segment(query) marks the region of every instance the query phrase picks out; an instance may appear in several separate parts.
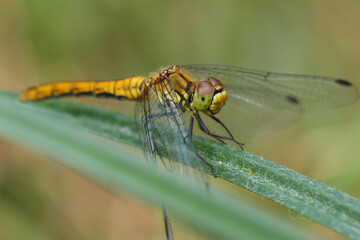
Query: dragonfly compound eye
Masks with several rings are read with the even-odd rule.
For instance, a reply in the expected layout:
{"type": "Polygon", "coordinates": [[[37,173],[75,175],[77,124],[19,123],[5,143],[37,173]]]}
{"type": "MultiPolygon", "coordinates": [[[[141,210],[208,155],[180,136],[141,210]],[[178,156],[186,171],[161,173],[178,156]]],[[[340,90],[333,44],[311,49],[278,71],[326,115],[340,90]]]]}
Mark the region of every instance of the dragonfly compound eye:
{"type": "Polygon", "coordinates": [[[202,81],[198,83],[194,96],[193,100],[194,108],[200,111],[206,111],[210,106],[211,105],[214,93],[214,86],[211,82],[207,81],[202,81]]]}
{"type": "Polygon", "coordinates": [[[211,84],[212,83],[216,90],[221,90],[223,87],[223,85],[221,81],[216,78],[212,77],[209,77],[208,80],[211,84]]]}

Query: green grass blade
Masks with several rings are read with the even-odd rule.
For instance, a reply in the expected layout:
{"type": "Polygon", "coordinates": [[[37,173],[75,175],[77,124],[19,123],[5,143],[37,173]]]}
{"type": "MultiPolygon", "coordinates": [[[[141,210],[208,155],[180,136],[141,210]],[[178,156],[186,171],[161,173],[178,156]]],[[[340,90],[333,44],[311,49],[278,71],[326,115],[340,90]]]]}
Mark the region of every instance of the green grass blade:
{"type": "MultiPolygon", "coordinates": [[[[128,191],[152,202],[165,204],[169,210],[190,224],[217,238],[238,239],[307,239],[307,237],[272,216],[266,215],[261,211],[242,202],[232,199],[214,191],[209,195],[200,190],[202,187],[195,184],[186,184],[161,173],[149,167],[142,162],[137,161],[138,155],[121,147],[115,148],[64,125],[70,125],[78,129],[84,129],[90,126],[83,123],[81,128],[82,117],[73,117],[60,111],[56,112],[37,107],[33,104],[25,104],[16,102],[13,95],[0,92],[0,135],[28,146],[54,158],[60,163],[100,181],[113,188],[128,191]]],[[[85,111],[80,111],[80,115],[86,116],[85,111]]],[[[91,118],[88,114],[85,118],[91,122],[91,118]]],[[[83,110],[90,109],[84,106],[83,110]]],[[[81,108],[80,104],[75,106],[81,108]]]]}
{"type": "MultiPolygon", "coordinates": [[[[344,193],[308,177],[255,155],[225,145],[219,144],[207,139],[195,137],[194,144],[198,152],[205,157],[214,165],[216,173],[218,177],[247,189],[272,200],[337,232],[352,239],[360,239],[360,201],[344,193]]],[[[36,104],[48,108],[53,109],[58,114],[57,118],[68,118],[72,125],[77,128],[114,140],[134,146],[140,147],[140,143],[136,135],[136,129],[133,117],[98,108],[62,101],[51,100],[36,104]]]]}

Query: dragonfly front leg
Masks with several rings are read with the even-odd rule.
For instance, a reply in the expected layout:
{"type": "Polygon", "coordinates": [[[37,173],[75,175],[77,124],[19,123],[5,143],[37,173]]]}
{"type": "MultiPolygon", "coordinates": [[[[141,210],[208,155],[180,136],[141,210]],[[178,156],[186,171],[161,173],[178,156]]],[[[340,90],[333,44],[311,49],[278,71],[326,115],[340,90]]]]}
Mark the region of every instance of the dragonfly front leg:
{"type": "Polygon", "coordinates": [[[213,116],[211,118],[220,124],[228,133],[230,137],[219,135],[211,132],[206,126],[198,114],[195,113],[194,115],[198,122],[201,130],[210,136],[213,137],[223,143],[222,139],[232,141],[236,143],[243,151],[244,149],[244,147],[243,147],[245,143],[243,143],[236,141],[231,133],[225,125],[224,123],[223,123],[217,118],[213,116]]]}

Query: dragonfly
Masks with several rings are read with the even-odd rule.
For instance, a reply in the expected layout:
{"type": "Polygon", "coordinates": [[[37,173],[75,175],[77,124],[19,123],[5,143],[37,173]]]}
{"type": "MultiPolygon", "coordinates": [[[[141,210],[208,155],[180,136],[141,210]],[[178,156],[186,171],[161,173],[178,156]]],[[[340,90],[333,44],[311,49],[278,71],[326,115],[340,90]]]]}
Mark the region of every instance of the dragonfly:
{"type": "MultiPolygon", "coordinates": [[[[193,144],[193,135],[194,123],[197,122],[199,129],[207,135],[222,143],[233,142],[243,150],[245,144],[237,140],[242,137],[260,134],[276,129],[296,120],[305,112],[326,110],[348,105],[357,100],[359,92],[352,82],[339,78],[307,75],[276,73],[232,66],[205,64],[194,64],[185,66],[172,65],[146,77],[140,76],[134,76],[118,80],[102,81],[87,81],[55,82],[31,87],[20,94],[19,99],[25,101],[37,101],[52,98],[67,96],[84,96],[111,97],[122,100],[136,100],[135,115],[145,154],[156,166],[160,161],[169,171],[177,171],[178,165],[174,161],[197,168],[205,165],[215,178],[216,172],[212,164],[197,152],[193,144]],[[185,113],[190,113],[189,119],[185,122],[185,113]],[[164,162],[165,157],[173,161],[164,162]]],[[[173,238],[169,219],[163,206],[164,219],[167,239],[173,238]]]]}

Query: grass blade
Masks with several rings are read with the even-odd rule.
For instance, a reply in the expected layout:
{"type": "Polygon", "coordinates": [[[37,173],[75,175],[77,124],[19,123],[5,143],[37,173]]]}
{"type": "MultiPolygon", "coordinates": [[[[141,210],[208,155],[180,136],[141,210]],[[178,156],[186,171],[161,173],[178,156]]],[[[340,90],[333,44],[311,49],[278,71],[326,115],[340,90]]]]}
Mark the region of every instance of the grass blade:
{"type": "Polygon", "coordinates": [[[60,112],[56,112],[37,107],[32,104],[25,104],[16,102],[13,95],[0,92],[0,134],[15,141],[33,148],[55,159],[60,163],[100,181],[115,189],[126,190],[152,202],[165,204],[167,208],[188,223],[217,238],[236,239],[306,239],[307,237],[271,216],[266,215],[248,204],[232,199],[214,191],[210,196],[206,194],[195,184],[185,184],[159,172],[138,161],[136,155],[121,147],[115,149],[104,143],[72,129],[64,125],[70,125],[74,127],[81,122],[80,118],[75,118],[60,112]],[[58,114],[64,116],[59,118],[58,114]]]}
{"type": "MultiPolygon", "coordinates": [[[[197,150],[210,161],[215,167],[217,175],[221,178],[250,190],[272,200],[324,225],[352,239],[359,239],[360,233],[360,202],[354,198],[305,176],[260,157],[198,137],[194,139],[197,150]]],[[[133,117],[102,109],[64,101],[49,100],[39,103],[24,104],[14,103],[19,106],[38,111],[44,111],[45,116],[49,117],[59,125],[71,127],[85,131],[140,148],[140,143],[137,137],[136,129],[133,117]]],[[[2,93],[4,99],[10,101],[14,100],[14,95],[2,93]]]]}
{"type": "MultiPolygon", "coordinates": [[[[214,165],[216,173],[218,177],[247,189],[276,202],[333,230],[343,235],[352,239],[360,239],[360,201],[344,193],[308,177],[255,155],[199,137],[194,137],[194,144],[198,152],[214,165]]],[[[95,134],[101,136],[137,147],[141,147],[138,139],[136,136],[136,127],[132,116],[116,113],[111,111],[79,104],[62,101],[51,100],[36,104],[47,108],[51,108],[59,114],[59,117],[64,114],[70,119],[73,126],[95,134]]]]}

